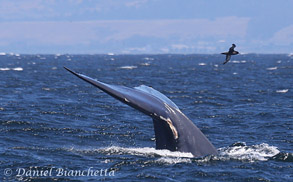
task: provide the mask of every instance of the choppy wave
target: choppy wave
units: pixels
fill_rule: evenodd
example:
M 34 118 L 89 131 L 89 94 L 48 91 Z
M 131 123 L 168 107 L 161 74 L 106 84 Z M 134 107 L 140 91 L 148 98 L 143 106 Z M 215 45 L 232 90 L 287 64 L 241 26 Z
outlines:
M 136 66 L 122 66 L 118 68 L 122 69 L 136 69 L 138 67 Z
M 108 155 L 130 155 L 147 157 L 154 158 L 158 158 L 154 160 L 155 163 L 166 164 L 188 163 L 192 162 L 193 155 L 191 153 L 177 152 L 179 151 L 174 152 L 167 150 L 158 150 L 154 148 L 147 147 L 139 148 L 128 148 L 114 146 L 103 148 L 102 148 L 94 150 L 97 151 L 95 152 L 102 153 Z
M 280 93 L 286 93 L 290 90 L 288 89 L 284 89 L 282 90 L 278 90 L 275 92 Z
M 248 61 L 244 60 L 235 60 L 230 62 L 234 63 L 246 63 Z
M 193 158 L 193 155 L 190 153 L 178 152 L 174 152 L 167 150 L 158 150 L 154 148 L 147 147 L 139 148 L 126 148 L 114 146 L 112 146 L 110 147 L 98 149 L 96 150 L 102 153 L 111 154 L 109 155 L 125 154 L 141 156 L 150 157 L 157 157 L 155 156 L 164 157 L 176 157 L 189 158 Z
M 9 71 L 11 69 L 9 68 L 0 68 L 0 71 Z
M 6 68 L 0 68 L 0 71 L 7 71 L 11 70 L 16 71 L 23 71 L 23 68 L 22 67 L 10 68 L 4 67 Z
M 280 153 L 280 152 L 277 147 L 273 146 L 271 146 L 265 143 L 248 146 L 244 143 L 236 143 L 231 146 L 222 148 L 219 149 L 219 154 L 217 157 L 221 160 L 237 160 L 253 162 L 256 161 L 266 161 L 270 159 L 272 157 Z
M 12 68 L 12 70 L 17 71 L 23 71 L 23 68 L 19 67 L 15 67 L 17 68 Z
M 277 70 L 279 68 L 277 67 L 269 67 L 271 68 L 267 68 L 267 70 Z
M 150 66 L 150 63 L 148 62 L 144 63 L 139 64 L 142 66 Z
M 207 64 L 205 63 L 198 63 L 199 66 L 205 66 Z

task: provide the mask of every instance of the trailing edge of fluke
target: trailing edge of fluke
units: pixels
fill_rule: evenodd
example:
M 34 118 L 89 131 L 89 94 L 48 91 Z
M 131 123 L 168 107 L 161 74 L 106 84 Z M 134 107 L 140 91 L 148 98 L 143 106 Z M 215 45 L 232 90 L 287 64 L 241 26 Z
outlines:
M 200 130 L 200 129 L 196 127 L 192 121 L 185 116 L 173 102 L 164 95 L 151 87 L 143 86 L 132 88 L 116 85 L 112 85 L 101 82 L 82 74 L 73 71 L 65 67 L 64 68 L 68 71 L 83 80 L 93 85 L 113 97 L 151 117 L 153 120 L 156 142 L 156 149 L 167 149 L 171 151 L 176 151 L 192 153 L 194 157 L 199 157 L 209 155 L 216 155 L 217 151 L 215 148 Z

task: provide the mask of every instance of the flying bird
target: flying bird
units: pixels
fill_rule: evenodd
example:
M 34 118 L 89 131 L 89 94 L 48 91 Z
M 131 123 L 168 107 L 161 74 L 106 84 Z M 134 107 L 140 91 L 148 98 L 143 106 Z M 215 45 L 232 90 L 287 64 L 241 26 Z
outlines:
M 237 46 L 234 44 L 232 44 L 232 48 L 231 46 L 228 52 L 226 52 L 220 53 L 226 55 L 226 58 L 224 63 L 222 64 L 225 64 L 230 61 L 232 55 L 236 55 L 240 53 L 239 52 L 234 50 L 234 48 Z

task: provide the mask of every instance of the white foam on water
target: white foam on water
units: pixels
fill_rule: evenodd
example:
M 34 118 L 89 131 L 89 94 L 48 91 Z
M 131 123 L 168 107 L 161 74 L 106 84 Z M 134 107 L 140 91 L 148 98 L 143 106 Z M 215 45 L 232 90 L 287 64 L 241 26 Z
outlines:
M 145 60 L 154 60 L 154 58 L 144 57 L 146 58 L 142 58 Z
M 196 159 L 191 153 L 178 152 L 178 151 L 174 152 L 167 150 L 158 150 L 154 148 L 147 147 L 139 148 L 127 148 L 114 146 L 103 148 L 93 150 L 100 153 L 104 153 L 107 155 L 132 155 L 148 157 L 159 157 L 154 162 L 165 164 L 189 163 L 191 163 L 193 159 L 197 162 L 209 162 L 212 160 L 228 161 L 229 160 L 236 160 L 252 162 L 259 161 L 266 161 L 270 158 L 276 155 L 280 152 L 277 147 L 264 143 L 259 144 L 248 146 L 244 144 L 240 146 L 235 146 L 220 148 L 218 150 L 219 154 L 215 156 L 208 156 L 201 158 Z
M 19 67 L 15 67 L 17 68 L 12 68 L 12 70 L 17 71 L 23 71 L 23 68 Z
M 207 64 L 205 63 L 200 63 L 197 65 L 204 66 Z
M 282 90 L 278 90 L 275 92 L 280 93 L 286 93 L 290 90 L 288 89 L 284 89 Z
M 147 63 L 142 63 L 139 65 L 146 66 L 150 66 L 150 63 L 146 62 Z
M 267 70 L 277 70 L 279 68 L 277 67 L 269 67 L 271 68 L 267 68 Z
M 247 162 L 266 161 L 280 153 L 277 147 L 264 143 L 248 146 L 244 143 L 239 143 L 242 145 L 239 145 L 221 148 L 218 149 L 219 155 L 211 155 L 200 158 L 195 158 L 191 153 L 177 152 L 179 151 L 174 152 L 167 150 L 158 150 L 154 148 L 147 147 L 139 148 L 128 148 L 115 146 L 111 146 L 103 148 L 94 149 L 94 148 L 81 149 L 74 148 L 76 147 L 65 148 L 65 150 L 70 152 L 77 153 L 83 155 L 99 153 L 108 156 L 113 156 L 115 160 L 119 155 L 129 155 L 146 157 L 151 162 L 168 165 L 172 164 L 183 163 L 190 163 L 194 162 L 201 163 L 205 163 L 213 161 L 222 161 L 237 160 Z M 13 149 L 26 150 L 41 150 L 46 151 L 57 150 L 61 150 L 60 148 L 54 149 L 50 148 L 28 147 L 16 147 Z M 109 163 L 114 161 L 109 157 L 102 161 L 102 163 Z M 121 157 L 124 158 L 124 156 Z
M 266 161 L 271 157 L 275 156 L 276 155 L 280 152 L 277 147 L 268 145 L 269 144 L 263 143 L 259 144 L 250 146 L 246 146 L 245 144 L 240 146 L 236 146 L 220 148 L 219 151 L 219 155 L 216 157 L 220 160 L 224 160 L 222 161 L 234 159 L 237 160 L 242 160 L 251 162 L 260 161 Z
M 1 51 L 0 56 L 5 56 L 7 54 L 3 52 L 2 53 Z
M 162 157 L 158 159 L 154 162 L 165 164 L 170 164 L 185 163 L 190 163 L 192 162 L 191 159 L 187 158 L 179 158 L 181 157 L 174 158 L 166 157 Z
M 236 61 L 232 61 L 232 63 L 240 63 L 240 61 L 234 60 Z
M 127 148 L 114 146 L 110 146 L 112 147 L 109 147 L 97 149 L 100 152 L 106 153 L 110 155 L 115 154 L 126 154 L 142 156 L 152 156 L 171 157 L 176 157 L 189 158 L 193 158 L 193 156 L 191 153 L 177 152 L 179 151 L 174 152 L 167 150 L 158 150 L 154 148 L 147 147 L 139 148 Z
M 190 153 L 178 152 L 174 152 L 167 150 L 158 150 L 154 148 L 145 147 L 143 148 L 126 148 L 113 146 L 107 148 L 97 149 L 101 152 L 105 152 L 111 154 L 117 154 L 121 155 L 122 154 L 126 154 L 140 156 L 150 157 L 154 157 L 158 156 L 159 158 L 154 161 L 157 163 L 168 164 L 187 163 L 191 163 L 191 158 L 193 158 L 193 155 Z
M 136 66 L 122 66 L 118 68 L 122 69 L 136 69 L 138 67 Z
M 23 71 L 23 68 L 19 67 L 13 68 L 9 68 L 5 67 L 7 68 L 0 68 L 0 71 L 7 71 L 11 70 L 18 71 Z

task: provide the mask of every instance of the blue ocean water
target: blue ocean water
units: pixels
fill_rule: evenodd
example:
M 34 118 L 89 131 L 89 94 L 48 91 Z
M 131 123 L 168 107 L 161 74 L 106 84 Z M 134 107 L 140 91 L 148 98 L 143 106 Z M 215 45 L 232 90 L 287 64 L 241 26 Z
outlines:
M 146 181 L 293 181 L 293 101 L 293 56 L 284 54 L 263 55 L 259 54 L 249 54 L 234 56 L 228 64 L 222 65 L 224 59 L 223 55 L 66 55 L 34 55 L 0 54 L 0 83 L 1 87 L 0 106 L 0 165 L 0 181 Z M 142 85 L 151 86 L 171 99 L 204 133 L 219 151 L 218 156 L 207 156 L 200 158 L 193 158 L 191 154 L 155 149 L 154 133 L 152 119 L 116 100 L 94 87 L 68 73 L 63 66 L 110 84 L 116 84 L 131 87 Z

